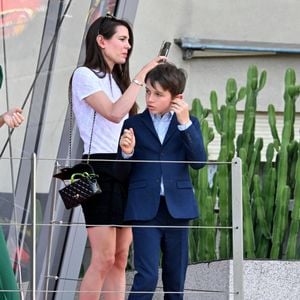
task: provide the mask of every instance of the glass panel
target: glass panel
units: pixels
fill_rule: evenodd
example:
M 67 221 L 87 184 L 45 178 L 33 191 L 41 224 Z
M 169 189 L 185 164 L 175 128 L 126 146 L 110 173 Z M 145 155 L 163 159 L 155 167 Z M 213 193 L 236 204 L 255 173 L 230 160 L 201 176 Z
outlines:
M 63 281 L 67 282 L 69 278 L 58 280 L 54 279 L 64 266 L 63 262 L 66 251 L 63 247 L 65 245 L 70 226 L 53 226 L 52 233 L 49 226 L 54 219 L 69 223 L 76 214 L 66 210 L 60 202 L 52 215 L 55 183 L 52 178 L 56 163 L 65 164 L 64 159 L 58 159 L 67 157 L 69 119 L 67 111 L 68 105 L 68 82 L 73 70 L 82 62 L 83 41 L 86 29 L 95 18 L 108 12 L 114 13 L 118 0 L 92 0 L 88 1 L 74 0 L 63 1 L 51 0 L 0 0 L 0 64 L 3 70 L 4 79 L 0 93 L 0 114 L 15 106 L 23 108 L 23 113 L 26 119 L 21 127 L 9 132 L 5 124 L 0 131 L 1 146 L 0 175 L 0 255 L 7 253 L 16 278 L 15 283 L 20 288 L 25 299 L 32 299 L 32 286 L 33 239 L 31 208 L 31 156 L 33 152 L 37 153 L 36 192 L 36 214 L 38 223 L 36 241 L 36 295 L 40 299 L 51 298 L 55 294 L 44 290 L 55 290 Z M 83 237 L 83 251 L 77 259 L 80 268 L 86 242 Z M 80 149 L 75 129 L 74 136 L 74 147 Z M 0 279 L 6 274 L 0 265 Z M 49 250 L 52 254 L 52 261 L 48 260 Z M 82 228 L 85 234 L 85 227 L 80 225 L 75 227 Z M 51 233 L 53 237 L 52 244 L 49 243 Z M 61 293 L 60 299 L 64 299 L 65 294 Z M 78 221 L 82 217 L 78 213 Z

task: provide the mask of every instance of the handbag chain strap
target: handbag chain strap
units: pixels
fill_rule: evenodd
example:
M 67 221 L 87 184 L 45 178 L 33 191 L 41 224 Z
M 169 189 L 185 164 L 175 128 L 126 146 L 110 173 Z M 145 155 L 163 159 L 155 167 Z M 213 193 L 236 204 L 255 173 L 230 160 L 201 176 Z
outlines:
M 72 149 L 71 145 L 72 143 L 72 139 L 73 121 L 73 113 L 72 94 L 72 85 L 73 73 L 72 75 L 69 82 L 69 88 L 68 93 L 69 103 L 70 117 L 69 136 L 69 157 L 71 160 Z M 89 163 L 90 157 L 91 148 L 95 122 L 96 116 L 96 111 L 94 110 L 92 126 L 91 131 L 90 139 L 89 143 L 89 147 L 87 159 L 87 164 Z

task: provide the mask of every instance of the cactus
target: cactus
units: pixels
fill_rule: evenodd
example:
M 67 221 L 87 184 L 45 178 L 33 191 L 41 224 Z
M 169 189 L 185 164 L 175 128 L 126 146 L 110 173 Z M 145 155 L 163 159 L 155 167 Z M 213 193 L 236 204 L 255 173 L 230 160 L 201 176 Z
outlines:
M 245 257 L 250 258 L 255 258 L 255 247 L 254 228 L 252 218 L 252 211 L 250 203 L 250 197 L 249 186 L 248 182 L 249 182 L 248 178 L 247 157 L 246 151 L 243 147 L 240 150 L 240 157 L 242 161 L 243 186 L 242 190 L 243 200 L 243 218 L 244 240 L 244 247 Z
M 277 259 L 280 257 L 284 235 L 287 228 L 287 220 L 288 204 L 290 197 L 290 187 L 286 185 L 280 190 L 280 193 L 278 193 L 278 197 L 280 197 L 280 202 L 277 206 L 274 217 L 274 225 L 272 235 L 272 246 L 270 256 L 271 259 Z
M 268 107 L 268 119 L 273 141 L 267 146 L 265 166 L 261 169 L 261 152 L 263 145 L 263 139 L 255 137 L 256 104 L 259 93 L 266 83 L 266 72 L 264 71 L 259 75 L 257 67 L 252 65 L 248 68 L 246 88 L 242 87 L 238 90 L 234 79 L 228 79 L 226 86 L 226 96 L 225 103 L 219 109 L 217 93 L 212 90 L 210 97 L 211 111 L 215 128 L 221 139 L 217 171 L 213 179 L 213 186 L 209 188 L 207 178 L 207 170 L 203 168 L 203 173 L 194 174 L 193 181 L 198 188 L 196 192 L 200 200 L 201 210 L 205 211 L 201 221 L 204 225 L 216 223 L 216 216 L 212 213 L 217 196 L 219 201 L 218 225 L 226 227 L 230 225 L 231 205 L 231 170 L 224 162 L 231 161 L 235 154 L 242 159 L 243 199 L 244 253 L 246 258 L 270 258 L 275 259 L 287 257 L 289 259 L 299 259 L 300 203 L 300 144 L 295 140 L 294 133 L 295 113 L 296 101 L 300 94 L 300 85 L 297 85 L 295 71 L 291 69 L 287 70 L 285 76 L 283 128 L 280 136 L 277 129 L 275 108 L 271 103 Z M 196 256 L 209 259 L 209 249 L 215 242 L 214 236 L 199 230 L 204 238 L 199 242 L 195 235 L 193 242 L 201 255 Z M 219 253 L 219 258 L 229 258 L 231 253 L 231 233 L 225 228 L 220 230 Z M 236 103 L 246 96 L 242 133 L 236 139 L 235 135 L 237 114 L 236 109 Z M 208 111 L 195 102 L 192 109 L 204 119 L 207 115 Z M 294 198 L 294 207 L 291 214 L 289 214 L 289 206 L 290 198 Z M 208 124 L 204 121 L 201 125 L 208 136 Z
M 279 151 L 280 141 L 276 125 L 276 118 L 275 109 L 273 104 L 270 104 L 268 107 L 268 121 L 270 126 L 271 132 L 273 139 L 274 147 L 275 147 L 277 151 Z
M 200 222 L 195 221 L 197 225 L 206 226 L 216 226 L 214 212 L 215 198 L 212 198 L 208 180 L 208 164 L 205 167 L 198 171 L 197 178 L 197 182 L 196 186 L 199 187 L 198 191 L 196 195 L 199 204 L 201 217 L 200 218 Z M 216 258 L 215 249 L 215 230 L 211 229 L 203 228 L 205 229 L 200 229 L 198 234 L 203 237 L 197 241 L 197 250 L 198 248 L 200 258 L 204 260 L 210 260 Z M 204 139 L 204 144 L 207 151 L 208 142 L 210 142 L 212 137 L 210 128 L 208 124 L 207 120 L 202 120 L 201 124 L 202 132 Z
M 213 197 L 209 187 L 208 176 L 208 164 L 200 170 L 194 170 L 190 169 L 193 184 L 196 191 L 196 198 L 197 198 L 200 210 L 200 220 L 193 220 L 193 225 L 202 226 L 215 226 L 216 222 L 214 212 L 215 201 L 216 197 Z M 215 238 L 215 229 L 209 229 L 205 228 L 203 229 L 194 229 L 190 234 L 190 249 L 192 246 L 194 250 L 190 252 L 190 261 L 208 260 L 216 259 L 215 246 L 216 243 Z M 193 100 L 192 105 L 191 114 L 198 118 L 201 127 L 204 145 L 207 154 L 208 152 L 208 144 L 213 140 L 214 136 L 213 129 L 208 124 L 207 120 L 205 119 L 208 115 L 208 110 L 204 109 L 200 100 L 196 98 Z
M 270 143 L 267 148 L 266 155 L 266 161 L 263 172 L 262 183 L 262 198 L 265 212 L 265 216 L 268 232 L 271 232 L 272 228 L 274 207 L 275 203 L 274 198 L 275 200 L 276 182 L 276 171 L 273 165 L 274 151 L 274 147 L 273 143 Z M 255 231 L 256 241 L 258 242 L 256 252 L 256 257 L 261 258 L 266 258 L 269 256 L 269 252 L 271 244 L 270 238 L 263 235 L 261 231 L 261 228 L 257 226 Z
M 255 127 L 256 117 L 255 119 L 258 92 L 265 86 L 266 80 L 266 71 L 263 70 L 259 78 L 257 66 L 251 65 L 248 69 L 247 76 L 245 109 L 244 110 L 244 120 L 242 133 L 238 136 L 236 144 L 237 146 L 237 152 L 242 161 L 243 165 L 242 169 L 243 175 L 243 199 L 244 221 L 244 232 L 245 254 L 247 258 L 254 258 L 256 249 L 253 223 L 262 224 L 262 219 L 264 214 L 264 208 L 261 191 L 257 181 L 257 176 L 255 175 L 258 171 L 260 162 L 260 153 L 263 146 L 263 140 L 260 138 L 255 141 Z M 251 197 L 253 192 L 254 200 L 254 211 L 251 205 L 252 201 Z M 264 235 L 267 236 L 268 229 L 266 224 L 264 227 Z M 256 233 L 260 236 L 262 234 Z
M 299 253 L 297 258 L 297 239 L 299 234 L 300 228 L 300 144 L 298 144 L 298 150 L 297 152 L 298 156 L 296 165 L 295 178 L 295 182 L 294 201 L 294 205 L 291 216 L 291 222 L 290 229 L 287 246 L 287 258 L 290 259 L 299 259 Z
M 259 168 L 260 158 L 260 153 L 262 149 L 263 145 L 263 140 L 262 138 L 258 138 L 253 148 L 252 155 L 249 165 L 248 170 L 248 184 L 250 188 L 251 188 L 253 180 L 253 175 L 254 177 L 255 171 Z
M 253 179 L 254 185 L 254 204 L 256 212 L 257 218 L 257 225 L 256 225 L 260 232 L 260 233 L 259 237 L 255 240 L 259 242 L 262 236 L 264 236 L 264 238 L 269 239 L 271 238 L 269 227 L 266 220 L 266 214 L 264 205 L 263 201 L 263 197 L 261 192 L 260 183 L 260 179 L 259 175 L 255 174 Z
M 290 197 L 292 191 L 288 181 L 289 167 L 289 156 L 295 146 L 293 142 L 294 136 L 295 108 L 295 102 L 300 93 L 300 86 L 295 85 L 296 80 L 295 71 L 291 69 L 287 69 L 285 76 L 285 82 L 284 99 L 285 103 L 284 110 L 284 124 L 282 132 L 282 137 L 280 149 L 278 153 L 277 191 L 275 201 L 276 209 L 275 207 L 274 223 L 272 235 L 272 239 L 271 258 L 278 259 L 281 254 L 281 247 L 288 224 L 288 208 Z
M 220 111 L 218 108 L 218 100 L 216 92 L 212 91 L 210 95 L 211 110 L 212 112 L 214 124 L 218 133 L 221 137 L 221 147 L 226 145 L 227 151 L 227 156 L 226 161 L 231 161 L 235 153 L 235 148 L 234 143 L 236 132 L 236 123 L 237 115 L 236 106 L 237 102 L 243 99 L 245 95 L 245 89 L 246 88 L 242 87 L 237 94 L 237 90 L 236 81 L 233 79 L 228 79 L 226 86 L 226 106 L 222 105 Z
M 266 75 L 267 77 L 266 71 L 262 71 L 258 82 L 258 71 L 256 65 L 251 65 L 248 69 L 247 75 L 246 96 L 246 100 L 244 114 L 243 131 L 239 138 L 240 139 L 239 143 L 238 154 L 240 148 L 245 148 L 247 155 L 247 160 L 249 160 L 251 156 L 251 151 L 249 151 L 249 147 L 254 144 L 255 124 L 255 115 L 257 103 L 257 96 L 259 92 L 265 86 L 266 80 Z
M 287 121 L 291 122 L 292 125 L 291 130 L 290 141 L 294 139 L 294 131 L 295 111 L 295 104 L 296 100 L 300 93 L 300 85 L 296 85 L 296 77 L 295 72 L 294 70 L 289 68 L 286 72 L 285 77 L 285 84 L 284 99 L 285 103 L 284 112 L 284 123 Z
M 226 161 L 227 155 L 226 147 L 222 145 L 218 161 L 222 162 L 218 167 L 217 174 L 217 179 L 216 179 L 218 187 L 219 197 L 219 221 L 221 226 L 226 227 L 230 226 L 231 207 L 230 194 L 231 196 L 230 185 L 230 179 L 229 174 L 228 165 L 224 164 L 223 162 Z M 220 232 L 220 248 L 219 246 L 220 258 L 222 259 L 230 257 L 231 249 L 231 237 L 229 229 L 221 229 Z
M 271 258 L 275 259 L 279 258 L 280 251 L 280 247 L 283 240 L 284 235 L 283 234 L 286 228 L 285 215 L 287 212 L 289 199 L 285 198 L 290 194 L 290 188 L 286 185 L 287 179 L 287 172 L 288 154 L 287 147 L 282 146 L 280 150 L 279 157 L 278 167 L 277 172 L 277 190 L 275 200 L 275 205 L 276 207 L 274 217 L 274 223 L 272 235 L 272 239 Z
M 219 213 L 219 221 L 221 226 L 228 227 L 231 214 L 231 190 L 229 189 L 230 183 L 230 173 L 229 166 L 223 162 L 231 161 L 235 153 L 235 146 L 234 144 L 236 128 L 236 121 L 237 117 L 236 106 L 237 102 L 243 98 L 245 94 L 245 88 L 241 89 L 237 95 L 237 90 L 236 81 L 233 79 L 228 79 L 226 86 L 226 105 L 222 105 L 220 111 L 218 108 L 218 99 L 215 91 L 211 92 L 210 97 L 211 109 L 215 126 L 217 131 L 221 137 L 221 149 L 218 160 L 221 164 L 218 165 L 216 176 L 216 183 L 218 191 L 220 212 Z M 220 258 L 229 258 L 231 251 L 231 236 L 228 229 L 221 229 L 220 234 Z

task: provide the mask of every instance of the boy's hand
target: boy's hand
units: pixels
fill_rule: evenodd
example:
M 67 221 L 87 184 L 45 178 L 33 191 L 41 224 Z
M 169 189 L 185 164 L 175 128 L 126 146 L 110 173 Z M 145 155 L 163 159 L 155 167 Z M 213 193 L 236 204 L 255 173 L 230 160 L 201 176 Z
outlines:
M 188 123 L 190 119 L 189 112 L 189 107 L 187 103 L 183 100 L 182 95 L 178 95 L 173 99 L 171 103 L 170 110 L 175 112 L 178 122 L 181 125 L 187 124 Z
M 130 129 L 124 129 L 123 133 L 120 139 L 120 143 L 119 143 L 122 150 L 125 154 L 132 154 L 135 146 L 135 137 L 134 132 L 132 128 L 128 128 Z

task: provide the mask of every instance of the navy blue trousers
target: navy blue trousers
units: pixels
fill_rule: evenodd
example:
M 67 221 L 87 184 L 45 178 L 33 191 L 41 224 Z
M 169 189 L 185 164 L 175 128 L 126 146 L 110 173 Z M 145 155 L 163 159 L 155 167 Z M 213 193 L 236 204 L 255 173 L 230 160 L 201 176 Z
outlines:
M 168 300 L 183 299 L 184 285 L 188 260 L 188 228 L 176 228 L 176 226 L 187 226 L 190 220 L 174 219 L 169 213 L 164 198 L 165 197 L 161 197 L 161 202 L 157 216 L 153 220 L 134 223 L 134 225 L 140 225 L 174 226 L 174 228 L 138 227 L 133 227 L 133 241 L 135 274 L 132 288 L 128 300 L 151 300 L 157 285 L 159 265 L 161 262 L 162 272 L 162 278 L 164 294 L 164 299 Z

